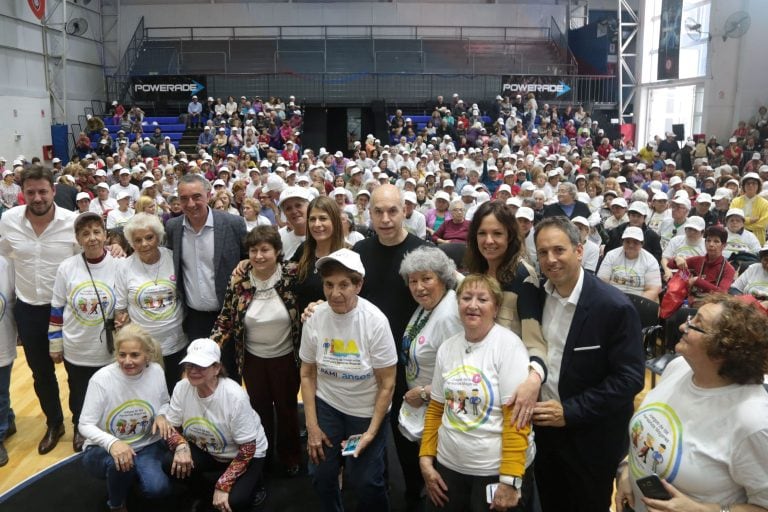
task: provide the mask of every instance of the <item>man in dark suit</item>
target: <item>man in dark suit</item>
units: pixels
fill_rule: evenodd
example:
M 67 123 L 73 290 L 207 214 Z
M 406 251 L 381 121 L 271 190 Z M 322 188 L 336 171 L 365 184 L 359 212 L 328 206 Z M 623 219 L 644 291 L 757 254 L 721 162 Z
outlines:
M 186 306 L 186 317 L 184 323 L 184 330 L 190 340 L 210 337 L 213 326 L 223 303 L 224 295 L 232 272 L 240 260 L 247 257 L 242 245 L 242 241 L 247 232 L 243 218 L 209 208 L 208 201 L 211 185 L 203 176 L 198 174 L 187 174 L 178 181 L 178 193 L 184 215 L 170 219 L 166 224 L 167 246 L 173 250 L 174 266 L 180 298 Z M 222 361 L 230 377 L 239 383 L 240 377 L 235 361 L 234 343 L 222 347 Z
M 535 475 L 544 512 L 593 512 L 609 510 L 616 467 L 628 451 L 628 423 L 633 411 L 633 398 L 644 386 L 644 369 L 639 316 L 623 293 L 581 269 L 582 248 L 578 231 L 568 219 L 561 216 L 544 219 L 537 227 L 535 238 L 539 263 L 547 281 L 542 289 L 545 296 L 542 321 L 543 333 L 548 345 L 548 378 L 542 385 L 541 398 L 531 413 L 536 432 L 537 453 L 535 463 Z
M 580 216 L 585 218 L 589 218 L 591 214 L 588 205 L 577 200 L 577 188 L 573 183 L 567 182 L 563 182 L 558 185 L 557 192 L 557 202 L 544 206 L 542 217 L 544 218 L 556 216 L 564 216 L 570 219 Z

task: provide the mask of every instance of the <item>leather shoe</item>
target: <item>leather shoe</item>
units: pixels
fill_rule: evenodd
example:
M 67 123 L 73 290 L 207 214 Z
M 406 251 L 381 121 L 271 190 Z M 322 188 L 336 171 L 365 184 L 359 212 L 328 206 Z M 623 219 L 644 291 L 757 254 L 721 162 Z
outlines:
M 60 424 L 48 427 L 45 434 L 38 445 L 38 453 L 42 455 L 52 451 L 56 446 L 60 438 L 64 435 L 65 430 L 63 424 Z
M 82 451 L 85 440 L 85 437 L 80 434 L 76 427 L 74 435 L 72 446 L 73 446 L 73 450 L 77 453 Z
M 10 423 L 5 434 L 5 439 L 4 437 L 5 441 L 13 435 L 17 433 L 17 428 L 15 423 L 15 419 L 10 422 Z
M 9 459 L 7 451 L 2 441 L 0 441 L 0 467 L 5 466 L 9 461 Z

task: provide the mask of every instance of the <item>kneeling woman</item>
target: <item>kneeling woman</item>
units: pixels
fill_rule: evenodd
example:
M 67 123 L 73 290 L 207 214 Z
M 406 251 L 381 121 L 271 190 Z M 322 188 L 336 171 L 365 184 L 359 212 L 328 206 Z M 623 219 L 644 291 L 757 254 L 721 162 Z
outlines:
M 187 377 L 178 383 L 174 389 L 167 417 L 172 426 L 183 429 L 181 435 L 174 429 L 168 437 L 168 444 L 174 455 L 167 468 L 174 477 L 183 479 L 190 476 L 190 489 L 201 499 L 205 499 L 217 509 L 228 512 L 246 511 L 262 503 L 266 496 L 261 484 L 262 470 L 268 443 L 259 417 L 250 405 L 248 395 L 236 382 L 226 377 L 225 370 L 220 361 L 221 355 L 219 347 L 212 339 L 196 339 L 189 345 L 186 357 L 181 361 Z
M 424 430 L 420 452 L 420 464 L 428 496 L 427 510 L 480 512 L 489 509 L 486 500 L 486 485 L 498 483 L 491 505 L 491 510 L 530 510 L 533 485 L 532 471 L 526 471 L 526 464 L 533 461 L 533 443 L 529 440 L 530 426 L 519 429 L 513 426 L 511 420 L 512 408 L 505 405 L 528 375 L 528 352 L 519 337 L 495 322 L 502 299 L 502 291 L 496 279 L 485 274 L 474 274 L 465 278 L 457 291 L 459 315 L 464 331 L 445 340 L 438 350 L 431 388 L 431 399 L 425 415 Z
M 126 498 L 132 485 L 137 481 L 142 492 L 147 498 L 158 498 L 168 495 L 171 489 L 170 483 L 161 466 L 166 448 L 161 438 L 170 435 L 172 428 L 163 415 L 168 407 L 169 398 L 166 387 L 159 345 L 137 325 L 129 325 L 120 330 L 115 341 L 115 353 L 117 361 L 98 370 L 89 381 L 78 427 L 80 434 L 85 437 L 83 462 L 87 470 L 94 476 L 107 481 L 108 501 L 111 510 L 125 511 Z

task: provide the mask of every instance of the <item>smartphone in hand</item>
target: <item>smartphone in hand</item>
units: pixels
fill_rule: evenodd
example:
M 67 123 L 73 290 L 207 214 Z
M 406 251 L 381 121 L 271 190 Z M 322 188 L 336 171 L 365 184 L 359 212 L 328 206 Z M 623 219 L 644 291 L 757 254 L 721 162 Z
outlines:
M 638 487 L 644 496 L 648 498 L 662 500 L 670 500 L 671 496 L 662 483 L 658 475 L 653 474 L 646 477 L 641 478 L 636 481 Z
M 497 489 L 499 484 L 497 483 L 491 483 L 486 486 L 486 491 L 487 503 L 490 504 L 493 502 L 493 498 Z
M 342 451 L 342 456 L 348 456 L 353 455 L 360 441 L 362 434 L 358 434 L 349 437 L 346 442 L 345 446 Z

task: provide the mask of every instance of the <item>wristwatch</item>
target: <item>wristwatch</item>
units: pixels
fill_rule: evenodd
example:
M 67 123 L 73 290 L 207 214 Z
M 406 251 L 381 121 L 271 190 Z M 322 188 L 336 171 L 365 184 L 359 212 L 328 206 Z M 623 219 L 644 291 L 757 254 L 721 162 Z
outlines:
M 522 477 L 516 476 L 500 475 L 499 480 L 500 483 L 510 486 L 517 490 L 521 489 L 523 481 Z
M 429 397 L 427 394 L 424 386 L 421 386 L 419 395 L 422 401 L 427 402 L 429 401 Z

